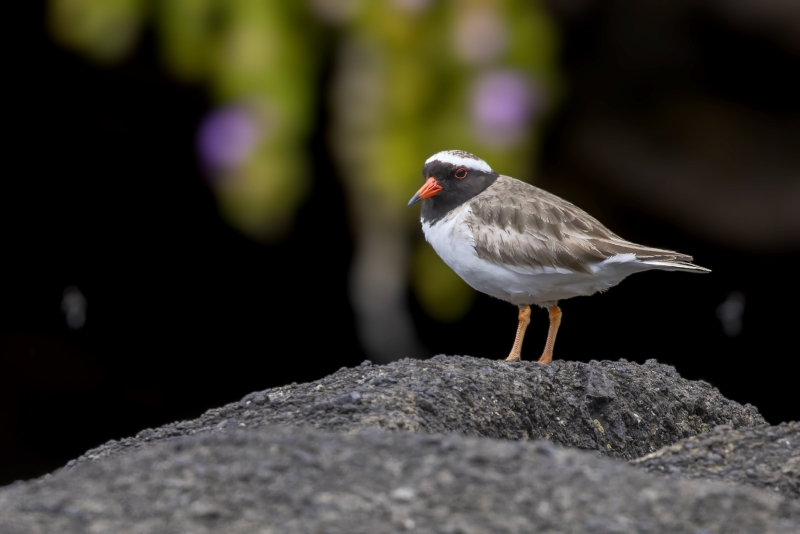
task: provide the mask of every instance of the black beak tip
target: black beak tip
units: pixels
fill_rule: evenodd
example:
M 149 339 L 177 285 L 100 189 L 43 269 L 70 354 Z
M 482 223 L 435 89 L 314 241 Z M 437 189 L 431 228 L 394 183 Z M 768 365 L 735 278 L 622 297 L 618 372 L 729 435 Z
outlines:
M 411 206 L 415 204 L 421 200 L 421 198 L 418 193 L 411 198 L 407 205 L 410 207 Z

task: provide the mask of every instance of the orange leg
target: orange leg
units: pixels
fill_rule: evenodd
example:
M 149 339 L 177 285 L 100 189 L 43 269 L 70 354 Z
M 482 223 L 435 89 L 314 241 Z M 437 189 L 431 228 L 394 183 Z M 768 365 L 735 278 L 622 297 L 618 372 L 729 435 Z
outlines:
M 557 333 L 560 325 L 562 314 L 560 309 L 556 304 L 548 309 L 549 313 L 550 324 L 546 343 L 544 351 L 538 361 L 538 363 L 546 364 L 552 361 L 553 351 Z
M 530 317 L 531 311 L 530 306 L 519 307 L 517 332 L 513 346 L 509 355 L 506 359 L 506 361 L 511 361 L 520 359 L 522 344 L 526 330 L 530 322 Z

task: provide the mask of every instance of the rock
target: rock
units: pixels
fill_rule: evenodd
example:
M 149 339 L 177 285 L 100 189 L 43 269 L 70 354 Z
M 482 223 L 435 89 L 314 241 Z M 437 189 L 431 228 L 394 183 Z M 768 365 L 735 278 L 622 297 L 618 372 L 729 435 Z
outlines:
M 508 362 L 465 357 L 438 356 L 429 360 L 403 360 L 383 366 L 369 365 L 343 369 L 316 382 L 281 387 L 250 394 L 241 401 L 210 410 L 197 419 L 149 429 L 128 440 L 110 442 L 87 452 L 76 463 L 103 458 L 177 436 L 280 424 L 311 426 L 326 430 L 348 432 L 369 427 L 410 432 L 443 433 L 457 432 L 469 435 L 510 439 L 544 439 L 566 446 L 595 450 L 616 458 L 635 459 L 684 438 L 706 432 L 720 424 L 738 428 L 766 423 L 755 407 L 728 400 L 707 382 L 683 380 L 672 367 L 649 360 L 643 366 L 623 360 L 582 362 L 558 360 L 546 366 L 533 362 Z
M 712 479 L 720 480 L 734 484 L 743 484 L 770 489 L 796 499 L 800 497 L 800 421 L 774 426 L 762 426 L 735 429 L 725 426 L 720 426 L 707 433 L 685 439 L 636 460 L 631 463 L 648 471 L 674 477 Z
M 800 503 L 765 490 L 694 480 L 673 480 L 652 476 L 624 462 L 573 449 L 563 449 L 546 442 L 510 441 L 449 435 L 393 433 L 372 429 L 349 435 L 295 427 L 269 427 L 257 430 L 204 434 L 155 443 L 141 450 L 64 470 L 49 477 L 0 489 L 0 530 L 5 534 L 107 534 L 152 532 L 210 534 L 325 532 L 330 533 L 384 533 L 409 531 L 425 533 L 556 532 L 800 533 Z

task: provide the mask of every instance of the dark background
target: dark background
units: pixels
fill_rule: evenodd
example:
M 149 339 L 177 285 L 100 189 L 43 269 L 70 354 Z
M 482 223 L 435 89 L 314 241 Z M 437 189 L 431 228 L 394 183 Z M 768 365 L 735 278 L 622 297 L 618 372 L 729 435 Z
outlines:
M 44 474 L 108 439 L 120 438 L 236 400 L 253 390 L 316 379 L 366 359 L 357 341 L 346 285 L 352 246 L 343 199 L 324 140 L 327 113 L 323 102 L 313 144 L 314 186 L 289 239 L 272 247 L 253 242 L 224 225 L 197 165 L 194 144 L 196 125 L 211 105 L 202 88 L 178 84 L 161 69 L 150 38 L 121 66 L 102 69 L 51 43 L 43 26 L 43 8 L 35 2 L 15 18 L 20 38 L 10 67 L 14 97 L 6 102 L 7 149 L 2 189 L 0 336 L 0 484 Z M 797 119 L 800 106 L 799 59 L 769 39 L 720 20 L 714 13 L 698 12 L 681 27 L 680 38 L 689 43 L 691 61 L 639 61 L 640 43 L 659 38 L 617 3 L 601 3 L 577 12 L 555 9 L 564 38 L 562 65 L 568 91 L 546 134 L 541 185 L 589 210 L 625 239 L 693 254 L 697 263 L 713 270 L 711 276 L 656 272 L 633 277 L 606 294 L 562 302 L 563 318 L 555 358 L 585 361 L 596 359 L 658 360 L 675 366 L 685 378 L 707 380 L 737 402 L 754 404 L 772 424 L 800 417 L 795 373 L 799 243 L 756 248 L 699 231 L 640 200 L 631 190 L 607 185 L 575 148 L 574 138 L 586 116 L 616 117 L 622 110 L 646 124 L 649 111 L 660 104 L 659 95 L 693 92 L 783 119 Z M 500 358 L 507 354 L 516 324 L 516 309 L 482 295 L 466 318 L 446 326 L 429 319 L 409 294 L 416 324 L 430 352 Z M 733 290 L 746 295 L 743 331 L 737 338 L 725 335 L 715 311 Z M 67 328 L 61 306 L 63 289 L 77 285 L 89 301 L 86 326 L 77 332 Z M 547 332 L 546 312 L 535 310 L 523 358 L 536 359 Z

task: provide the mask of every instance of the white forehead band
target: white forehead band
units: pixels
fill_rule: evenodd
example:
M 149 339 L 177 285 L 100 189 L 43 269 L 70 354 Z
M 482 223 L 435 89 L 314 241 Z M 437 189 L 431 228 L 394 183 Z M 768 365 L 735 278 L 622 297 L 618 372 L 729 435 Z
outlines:
M 457 167 L 465 167 L 491 173 L 492 171 L 491 167 L 483 160 L 476 157 L 463 156 L 459 154 L 459 151 L 442 151 L 432 156 L 426 160 L 425 164 L 435 161 L 451 164 Z

